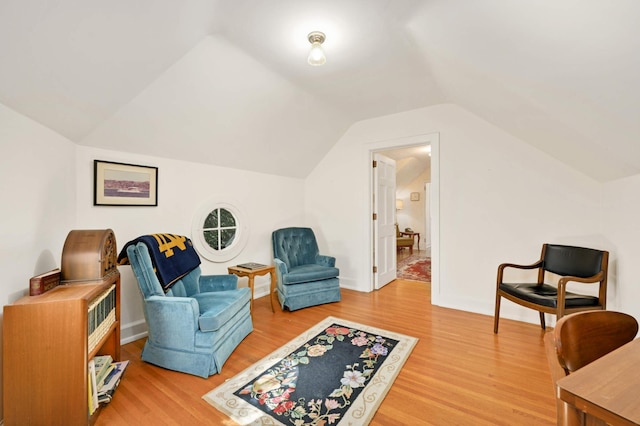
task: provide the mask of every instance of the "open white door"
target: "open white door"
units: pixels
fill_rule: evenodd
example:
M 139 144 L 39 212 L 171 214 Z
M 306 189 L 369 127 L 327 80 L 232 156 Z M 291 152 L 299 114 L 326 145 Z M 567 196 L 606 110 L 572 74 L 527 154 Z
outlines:
M 379 289 L 396 278 L 396 260 L 395 200 L 396 178 L 396 166 L 395 161 L 378 153 L 374 153 L 373 178 L 374 182 L 373 207 L 375 219 L 373 220 L 374 246 L 374 288 Z

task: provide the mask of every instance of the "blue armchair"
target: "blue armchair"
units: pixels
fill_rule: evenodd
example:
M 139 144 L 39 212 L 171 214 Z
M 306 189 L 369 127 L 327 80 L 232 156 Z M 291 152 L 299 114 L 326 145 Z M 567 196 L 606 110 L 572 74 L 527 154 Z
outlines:
M 314 232 L 309 228 L 290 227 L 277 230 L 272 233 L 273 252 L 277 281 L 277 291 L 282 310 L 286 307 L 291 311 L 311 306 L 327 303 L 341 301 L 341 296 L 338 276 L 340 271 L 335 266 L 335 257 L 320 255 Z
M 250 311 L 250 288 L 237 288 L 237 275 L 220 275 L 202 276 L 199 266 L 176 282 L 165 294 L 155 273 L 148 248 L 143 242 L 126 247 L 126 252 L 144 299 L 144 313 L 148 328 L 148 337 L 142 353 L 142 360 L 169 369 L 199 376 L 206 378 L 211 375 L 220 372 L 224 363 L 237 346 L 253 329 Z

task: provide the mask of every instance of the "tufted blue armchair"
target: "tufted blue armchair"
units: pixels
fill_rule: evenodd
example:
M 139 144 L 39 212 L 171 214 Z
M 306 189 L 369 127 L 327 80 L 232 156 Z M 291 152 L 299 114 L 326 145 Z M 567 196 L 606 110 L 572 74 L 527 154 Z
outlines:
M 314 232 L 309 228 L 291 227 L 276 230 L 272 234 L 273 253 L 277 279 L 277 291 L 282 310 L 286 307 L 291 311 L 307 307 L 341 300 L 339 281 L 339 269 L 335 267 L 335 257 L 320 255 Z
M 253 329 L 250 311 L 250 288 L 237 288 L 237 275 L 218 275 L 202 276 L 199 266 L 183 277 L 165 293 L 154 271 L 148 247 L 142 242 L 127 247 L 126 252 L 144 299 L 144 313 L 148 328 L 148 337 L 142 353 L 142 360 L 169 369 L 204 377 L 220 372 L 224 363 L 237 346 Z

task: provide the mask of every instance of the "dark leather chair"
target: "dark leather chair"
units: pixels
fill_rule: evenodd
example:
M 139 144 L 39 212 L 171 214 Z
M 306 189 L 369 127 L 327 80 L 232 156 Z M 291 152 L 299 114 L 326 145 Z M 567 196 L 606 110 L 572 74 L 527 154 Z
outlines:
M 542 329 L 546 329 L 544 313 L 555 314 L 558 320 L 566 314 L 588 310 L 606 310 L 608 259 L 609 252 L 588 248 L 551 244 L 543 244 L 541 256 L 537 262 L 529 265 L 521 265 L 510 263 L 504 263 L 498 266 L 494 323 L 494 333 L 498 332 L 500 305 L 502 297 L 521 305 L 538 311 L 540 316 L 540 322 Z M 526 282 L 516 282 L 512 283 L 504 282 L 504 272 L 506 268 L 513 268 L 537 271 L 537 279 Z M 584 284 L 595 284 L 599 285 L 598 296 L 587 295 L 566 291 L 568 282 L 574 282 Z M 545 282 L 547 272 L 560 276 L 555 286 Z

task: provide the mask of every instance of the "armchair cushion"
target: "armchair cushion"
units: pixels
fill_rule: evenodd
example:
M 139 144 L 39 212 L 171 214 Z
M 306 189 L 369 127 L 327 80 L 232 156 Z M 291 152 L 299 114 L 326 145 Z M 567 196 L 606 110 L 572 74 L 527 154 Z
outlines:
M 236 290 L 220 291 L 209 293 L 202 293 L 191 296 L 199 303 L 199 314 L 198 322 L 200 330 L 205 332 L 218 330 L 224 324 L 230 320 L 232 316 L 242 308 L 242 306 L 250 302 L 251 293 L 249 288 L 244 287 Z
M 548 284 L 524 283 L 520 284 L 506 283 L 500 283 L 500 289 L 504 292 L 520 298 L 531 303 L 538 305 L 546 306 L 550 308 L 557 308 L 558 296 L 558 291 L 557 287 Z M 582 306 L 598 306 L 598 298 L 593 296 L 578 294 L 570 292 L 566 292 L 565 297 L 565 306 L 569 307 Z
M 199 291 L 203 293 L 208 292 L 212 292 L 224 290 L 233 290 L 237 288 L 237 276 L 230 274 L 226 275 L 201 275 L 199 279 Z
M 288 285 L 297 284 L 327 279 L 337 277 L 339 274 L 339 270 L 334 267 L 325 266 L 317 264 L 309 264 L 290 268 L 288 273 L 284 274 L 282 279 L 284 285 Z

